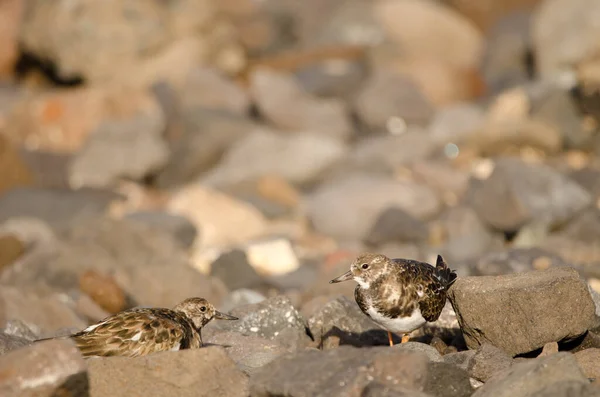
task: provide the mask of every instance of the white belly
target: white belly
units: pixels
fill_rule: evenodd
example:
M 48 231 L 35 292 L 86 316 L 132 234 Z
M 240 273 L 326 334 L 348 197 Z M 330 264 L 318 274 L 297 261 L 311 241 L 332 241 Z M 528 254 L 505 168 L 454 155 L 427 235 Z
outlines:
M 409 333 L 425 324 L 426 321 L 421 314 L 420 310 L 417 307 L 409 317 L 401 317 L 393 319 L 388 317 L 382 316 L 371 307 L 367 311 L 372 320 L 386 330 L 396 333 Z

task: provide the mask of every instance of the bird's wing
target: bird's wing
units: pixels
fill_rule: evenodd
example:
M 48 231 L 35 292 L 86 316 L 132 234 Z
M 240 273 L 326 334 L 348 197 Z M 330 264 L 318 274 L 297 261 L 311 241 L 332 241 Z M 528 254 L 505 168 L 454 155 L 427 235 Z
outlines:
M 119 313 L 85 329 L 78 333 L 71 336 L 84 356 L 127 356 L 134 357 L 167 350 L 178 350 L 185 335 L 185 331 L 182 325 L 173 318 L 163 315 L 162 309 L 138 309 Z

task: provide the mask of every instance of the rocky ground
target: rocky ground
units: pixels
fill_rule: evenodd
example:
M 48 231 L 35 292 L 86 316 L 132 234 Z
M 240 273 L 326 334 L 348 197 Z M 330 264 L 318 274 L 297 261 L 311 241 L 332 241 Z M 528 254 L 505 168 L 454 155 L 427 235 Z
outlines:
M 3 0 L 0 5 L 0 396 L 346 396 L 367 397 L 430 396 L 524 397 L 600 396 L 600 95 L 600 3 L 596 0 L 177 0 L 83 1 Z M 353 282 L 331 285 L 327 281 L 346 271 L 352 258 L 363 250 L 433 262 L 440 253 L 459 275 L 440 320 L 415 332 L 408 344 L 388 347 L 387 334 L 361 313 L 353 299 Z M 67 334 L 118 311 L 139 305 L 169 307 L 190 296 L 202 296 L 241 320 L 210 323 L 203 332 L 206 348 L 135 358 L 84 359 L 68 340 L 53 340 L 30 345 L 36 338 Z

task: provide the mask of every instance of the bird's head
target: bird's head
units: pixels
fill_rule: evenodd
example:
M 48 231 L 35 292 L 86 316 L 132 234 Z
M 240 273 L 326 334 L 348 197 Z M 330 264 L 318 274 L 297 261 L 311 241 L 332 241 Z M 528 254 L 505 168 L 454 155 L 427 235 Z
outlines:
M 232 320 L 236 320 L 239 318 L 217 311 L 213 305 L 205 299 L 195 297 L 193 298 L 189 298 L 175 306 L 173 310 L 184 313 L 193 323 L 196 328 L 199 329 L 210 322 L 213 318 L 217 319 Z
M 365 253 L 360 255 L 351 263 L 349 271 L 330 281 L 330 283 L 336 283 L 346 281 L 353 279 L 363 288 L 368 288 L 373 281 L 385 274 L 389 260 L 386 256 L 379 254 Z

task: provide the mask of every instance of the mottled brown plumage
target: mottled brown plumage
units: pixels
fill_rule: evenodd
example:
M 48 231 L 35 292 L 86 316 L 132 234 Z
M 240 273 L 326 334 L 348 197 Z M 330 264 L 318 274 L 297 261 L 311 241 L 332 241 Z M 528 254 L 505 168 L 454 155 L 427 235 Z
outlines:
M 446 301 L 447 291 L 456 278 L 456 273 L 448 268 L 442 257 L 438 255 L 437 262 L 435 267 L 427 263 L 406 259 L 391 259 L 383 255 L 367 253 L 361 255 L 352 263 L 349 271 L 343 275 L 331 281 L 333 283 L 354 279 L 358 284 L 355 290 L 355 299 L 361 310 L 381 326 L 389 331 L 407 334 L 420 327 L 426 322 L 432 322 L 438 320 Z
M 143 308 L 126 310 L 109 317 L 79 332 L 69 336 L 76 344 L 84 356 L 124 356 L 135 357 L 163 351 L 200 348 L 202 345 L 201 328 L 214 318 L 221 319 L 236 320 L 237 318 L 217 311 L 205 298 L 189 298 L 178 304 L 173 309 L 157 308 Z

